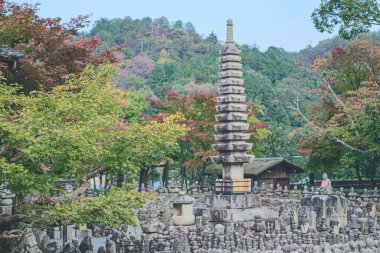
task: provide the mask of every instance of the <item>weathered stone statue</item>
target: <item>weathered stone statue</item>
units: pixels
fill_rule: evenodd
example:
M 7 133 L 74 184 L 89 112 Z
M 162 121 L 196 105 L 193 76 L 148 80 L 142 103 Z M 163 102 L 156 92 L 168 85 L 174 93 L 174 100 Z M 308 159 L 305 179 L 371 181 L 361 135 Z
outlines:
M 254 186 L 253 191 L 255 194 L 259 194 L 260 192 L 260 188 L 257 181 L 254 181 Z
M 288 186 L 285 186 L 283 191 L 282 196 L 286 198 L 289 197 L 290 193 L 290 192 L 287 187 Z
M 99 247 L 99 248 L 97 252 L 98 253 L 106 253 L 106 250 L 104 246 L 103 246 Z
M 191 252 L 190 247 L 188 240 L 188 239 L 185 233 L 181 232 L 180 232 L 175 236 L 174 241 L 173 250 L 176 252 L 190 253 Z
M 73 242 L 68 242 L 64 247 L 62 253 L 80 253 L 79 249 L 77 248 Z
M 282 193 L 282 186 L 278 183 L 277 182 L 275 193 L 276 197 L 281 197 Z
M 331 194 L 333 190 L 330 179 L 328 177 L 326 173 L 323 174 L 323 179 L 321 183 L 320 190 L 321 190 L 326 193 L 329 194 Z
M 364 202 L 368 202 L 369 201 L 369 197 L 368 190 L 366 189 L 364 189 L 362 197 L 362 199 Z
M 170 181 L 167 187 L 168 188 L 168 192 L 171 193 L 178 193 L 180 192 L 180 188 L 178 184 L 174 181 Z
M 50 242 L 46 245 L 45 252 L 48 253 L 57 253 L 59 252 L 58 243 L 56 241 L 52 241 Z
M 66 184 L 65 187 L 66 194 L 67 192 L 68 194 L 73 192 L 73 186 L 71 184 Z
M 373 192 L 372 196 L 371 196 L 374 202 L 377 202 L 380 196 L 379 197 L 378 191 L 378 187 L 375 187 L 373 191 Z
M 355 199 L 357 195 L 353 186 L 352 188 L 351 186 L 350 191 L 348 195 L 350 200 L 354 200 Z
M 91 251 L 91 252 L 93 251 L 93 247 L 92 240 L 90 236 L 85 236 L 80 245 L 79 249 L 81 253 L 86 253 L 87 251 Z
M 106 253 L 116 253 L 116 245 L 114 241 L 108 238 L 106 240 Z
M 72 242 L 76 250 L 75 252 L 78 253 L 80 253 L 79 247 L 80 247 L 78 239 L 73 239 Z

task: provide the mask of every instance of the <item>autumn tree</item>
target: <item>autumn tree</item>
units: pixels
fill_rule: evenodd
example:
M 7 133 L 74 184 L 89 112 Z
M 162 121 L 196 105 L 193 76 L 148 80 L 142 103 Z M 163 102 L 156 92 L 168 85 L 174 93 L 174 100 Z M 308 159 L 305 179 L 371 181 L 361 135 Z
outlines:
M 329 56 L 317 59 L 312 66 L 319 78 L 320 87 L 316 91 L 320 97 L 320 101 L 312 106 L 310 110 L 310 117 L 305 117 L 296 100 L 294 109 L 305 121 L 307 125 L 291 133 L 298 141 L 298 147 L 301 153 L 311 158 L 309 166 L 325 171 L 329 171 L 338 177 L 356 176 L 359 180 L 363 177 L 372 178 L 376 177 L 380 161 L 379 110 L 380 99 L 379 84 L 380 48 L 370 43 L 358 40 L 353 44 L 343 48 L 334 49 Z
M 73 18 L 67 23 L 63 24 L 60 18 L 42 18 L 37 15 L 38 5 L 20 4 L 4 1 L 0 10 L 0 45 L 21 51 L 26 55 L 20 61 L 19 67 L 15 70 L 7 71 L 7 83 L 17 83 L 23 85 L 25 91 L 41 88 L 47 89 L 64 83 L 65 79 L 69 74 L 80 73 L 87 64 L 98 64 L 103 61 L 114 62 L 116 59 L 113 50 L 108 49 L 102 52 L 96 52 L 102 41 L 98 37 L 80 38 L 77 36 L 80 29 L 88 25 L 88 21 L 87 16 L 80 16 Z
M 179 96 L 178 92 L 167 89 L 164 90 L 166 100 L 152 100 L 152 105 L 160 110 L 160 112 L 171 114 L 175 112 L 180 112 L 186 117 L 186 124 L 189 128 L 188 134 L 181 138 L 180 144 L 181 150 L 181 156 L 178 158 L 181 164 L 182 174 L 186 180 L 186 170 L 191 169 L 191 175 L 189 178 L 191 182 L 197 181 L 203 184 L 205 168 L 211 155 L 215 155 L 215 151 L 212 150 L 212 144 L 215 143 L 214 136 L 215 132 L 214 127 L 216 123 L 215 118 L 216 95 L 214 91 L 208 89 L 203 85 L 197 85 L 204 89 L 196 89 L 197 84 L 192 85 L 194 90 L 188 91 L 188 95 Z M 250 115 L 248 121 L 250 125 L 249 131 L 252 135 L 251 140 L 256 144 L 268 135 L 268 131 L 265 129 L 265 125 L 256 118 L 256 114 L 260 114 L 262 111 L 252 103 L 247 111 Z M 257 149 L 257 145 L 255 145 L 254 150 Z

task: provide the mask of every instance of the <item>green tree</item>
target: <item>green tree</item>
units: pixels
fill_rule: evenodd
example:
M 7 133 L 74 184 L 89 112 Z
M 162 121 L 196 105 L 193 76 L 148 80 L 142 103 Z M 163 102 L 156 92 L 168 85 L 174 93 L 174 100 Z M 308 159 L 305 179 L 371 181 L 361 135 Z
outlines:
M 332 33 L 337 26 L 339 26 L 339 34 L 342 38 L 349 39 L 360 33 L 369 31 L 370 27 L 380 24 L 380 10 L 377 0 L 322 0 L 319 8 L 315 9 L 311 16 L 315 26 L 319 32 L 326 32 Z
M 177 154 L 178 148 L 177 139 L 186 133 L 186 127 L 182 124 L 183 118 L 180 114 L 171 115 L 161 122 L 154 121 L 146 122 L 138 115 L 144 107 L 141 98 L 114 88 L 113 83 L 113 66 L 106 65 L 97 68 L 88 66 L 81 75 L 72 75 L 65 84 L 55 87 L 50 91 L 37 91 L 27 96 L 17 93 L 19 87 L 0 84 L 0 138 L 1 142 L 0 165 L 0 184 L 5 183 L 8 189 L 17 194 L 18 213 L 14 217 L 20 218 L 25 216 L 27 207 L 41 202 L 54 204 L 69 201 L 73 201 L 89 187 L 89 180 L 100 173 L 106 173 L 113 177 L 121 173 L 134 177 L 142 166 L 156 164 Z M 63 178 L 75 178 L 78 186 L 72 193 L 51 197 L 57 189 L 57 181 Z M 115 209 L 114 218 L 123 213 L 118 211 L 123 205 L 121 199 L 114 199 Z M 1 228 L 10 218 L 0 219 Z M 107 204 L 108 197 L 102 203 Z
M 164 97 L 164 93 L 163 88 L 169 86 L 169 83 L 174 81 L 173 77 L 176 70 L 177 69 L 174 63 L 167 63 L 163 64 L 157 64 L 153 70 L 152 70 L 150 78 L 148 82 L 149 85 L 151 89 L 157 97 L 162 98 Z

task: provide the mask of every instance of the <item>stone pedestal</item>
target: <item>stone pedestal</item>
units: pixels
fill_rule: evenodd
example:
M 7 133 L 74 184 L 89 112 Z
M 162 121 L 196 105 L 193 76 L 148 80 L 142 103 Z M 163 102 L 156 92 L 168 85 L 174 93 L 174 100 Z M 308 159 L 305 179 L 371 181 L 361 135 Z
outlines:
M 0 206 L 0 215 L 12 215 L 12 206 Z
M 222 195 L 210 195 L 206 197 L 207 205 L 214 208 L 219 209 L 242 209 L 256 207 L 260 206 L 261 203 L 259 194 L 250 193 L 248 194 L 244 194 Z
M 330 226 L 331 222 L 336 223 L 338 227 L 346 227 L 348 222 L 348 217 L 347 213 L 348 207 L 348 202 L 346 198 L 340 195 L 336 195 L 308 195 L 301 199 L 301 203 L 300 214 L 305 217 L 306 217 L 309 222 L 311 228 L 319 230 L 324 229 Z
M 255 215 L 259 215 L 263 216 L 268 215 L 268 217 L 275 217 L 275 212 L 263 207 L 260 207 L 261 203 L 260 195 L 253 193 L 246 194 L 220 195 L 212 195 L 206 196 L 206 200 L 207 208 L 200 210 L 196 210 L 196 213 L 201 213 L 208 216 L 211 222 L 248 222 L 254 220 Z

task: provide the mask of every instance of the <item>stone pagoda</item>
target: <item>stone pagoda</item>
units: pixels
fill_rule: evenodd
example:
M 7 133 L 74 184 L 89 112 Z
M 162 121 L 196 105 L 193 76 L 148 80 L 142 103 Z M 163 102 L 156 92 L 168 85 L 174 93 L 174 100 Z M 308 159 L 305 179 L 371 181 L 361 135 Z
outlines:
M 233 23 L 230 18 L 227 22 L 227 37 L 226 42 L 221 52 L 220 63 L 219 84 L 216 111 L 220 114 L 216 114 L 217 125 L 214 126 L 218 134 L 214 136 L 218 143 L 213 145 L 214 150 L 218 151 L 220 155 L 212 157 L 213 163 L 222 164 L 223 172 L 223 182 L 229 181 L 233 184 L 238 181 L 240 182 L 244 181 L 244 171 L 243 167 L 244 163 L 253 162 L 254 156 L 245 153 L 252 149 L 252 144 L 245 141 L 250 139 L 250 134 L 244 132 L 249 129 L 248 119 L 244 81 L 242 78 L 241 50 L 237 48 L 233 40 Z

